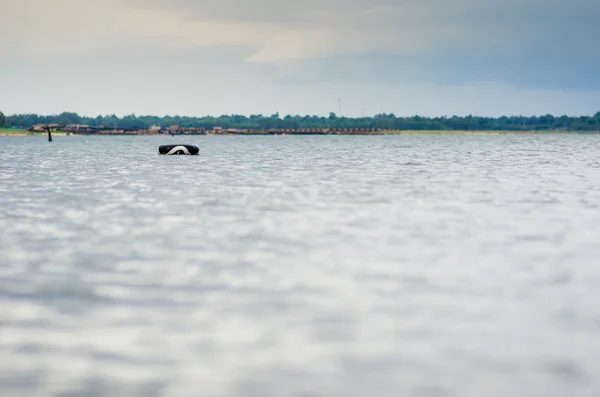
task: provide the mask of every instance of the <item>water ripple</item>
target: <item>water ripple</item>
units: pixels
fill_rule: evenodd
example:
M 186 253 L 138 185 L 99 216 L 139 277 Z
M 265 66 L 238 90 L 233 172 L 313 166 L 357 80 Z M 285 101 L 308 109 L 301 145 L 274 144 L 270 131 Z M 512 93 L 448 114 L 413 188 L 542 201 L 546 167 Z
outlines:
M 52 145 L 37 137 L 1 137 L 0 149 L 0 391 L 9 396 L 199 396 L 399 396 L 597 396 L 599 391 L 600 311 L 593 302 L 600 301 L 599 245 L 600 165 L 600 139 L 596 136 L 463 136 L 407 135 L 375 137 L 186 137 L 201 148 L 201 156 L 157 156 L 156 148 L 166 137 L 56 137 Z

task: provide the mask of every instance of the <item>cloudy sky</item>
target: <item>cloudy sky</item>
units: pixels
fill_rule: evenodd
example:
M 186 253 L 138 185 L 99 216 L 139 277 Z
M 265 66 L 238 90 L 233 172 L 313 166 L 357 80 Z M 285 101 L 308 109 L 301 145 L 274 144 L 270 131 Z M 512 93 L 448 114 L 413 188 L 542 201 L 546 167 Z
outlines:
M 0 110 L 8 114 L 31 112 L 48 114 L 71 110 L 84 115 L 111 114 L 195 115 L 244 114 L 327 114 L 332 111 L 347 116 L 373 115 L 382 111 L 399 115 L 447 115 L 558 114 L 579 115 L 600 112 L 600 1 L 594 0 L 119 0 L 0 0 Z

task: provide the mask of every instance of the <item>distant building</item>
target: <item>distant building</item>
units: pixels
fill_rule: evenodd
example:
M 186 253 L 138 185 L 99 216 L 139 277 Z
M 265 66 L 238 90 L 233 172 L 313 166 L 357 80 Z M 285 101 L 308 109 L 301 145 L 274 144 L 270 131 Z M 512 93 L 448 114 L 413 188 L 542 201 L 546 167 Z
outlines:
M 89 132 L 92 130 L 91 129 L 89 125 L 79 124 L 70 124 L 63 128 L 67 131 L 74 132 Z
M 61 125 L 59 124 L 36 124 L 38 125 L 34 125 L 27 130 L 30 131 L 42 132 L 46 131 L 48 127 L 52 130 L 56 131 L 57 129 L 61 127 Z

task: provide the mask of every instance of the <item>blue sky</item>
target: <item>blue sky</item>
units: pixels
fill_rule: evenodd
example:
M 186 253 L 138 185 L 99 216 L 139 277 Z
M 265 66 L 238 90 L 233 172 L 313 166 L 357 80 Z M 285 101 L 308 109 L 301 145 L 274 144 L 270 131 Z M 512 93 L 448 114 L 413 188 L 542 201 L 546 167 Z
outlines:
M 600 2 L 596 0 L 452 0 L 307 0 L 301 1 L 267 0 L 0 0 L 4 23 L 0 24 L 0 110 L 7 114 L 33 112 L 48 114 L 71 110 L 84 115 L 115 114 L 193 115 L 246 114 L 327 114 L 331 111 L 348 116 L 372 115 L 381 111 L 398 115 L 439 115 L 566 114 L 571 115 L 592 114 L 600 110 L 600 51 L 596 50 L 600 31 Z

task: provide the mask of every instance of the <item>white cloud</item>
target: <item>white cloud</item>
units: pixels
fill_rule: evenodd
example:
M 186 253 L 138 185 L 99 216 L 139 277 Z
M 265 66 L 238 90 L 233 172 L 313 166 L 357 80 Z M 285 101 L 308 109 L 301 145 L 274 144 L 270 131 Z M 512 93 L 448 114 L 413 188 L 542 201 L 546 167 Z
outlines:
M 102 48 L 109 49 L 116 38 L 111 17 L 115 12 L 115 6 L 119 6 L 121 2 L 117 0 L 107 0 L 91 4 L 75 0 L 2 0 L 2 9 L 5 16 L 0 26 L 0 56 L 13 58 L 18 57 L 60 56 L 81 55 L 96 51 Z

